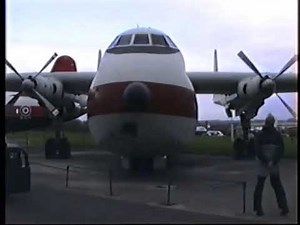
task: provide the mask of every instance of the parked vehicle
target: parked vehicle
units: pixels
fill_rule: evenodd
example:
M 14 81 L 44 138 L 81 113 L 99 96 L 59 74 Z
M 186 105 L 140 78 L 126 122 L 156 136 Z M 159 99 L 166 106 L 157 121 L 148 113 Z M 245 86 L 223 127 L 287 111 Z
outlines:
M 197 126 L 196 129 L 195 134 L 197 135 L 201 135 L 206 134 L 207 130 L 205 127 L 201 126 Z
M 220 131 L 214 130 L 210 130 L 206 132 L 206 135 L 209 136 L 224 136 L 224 134 Z

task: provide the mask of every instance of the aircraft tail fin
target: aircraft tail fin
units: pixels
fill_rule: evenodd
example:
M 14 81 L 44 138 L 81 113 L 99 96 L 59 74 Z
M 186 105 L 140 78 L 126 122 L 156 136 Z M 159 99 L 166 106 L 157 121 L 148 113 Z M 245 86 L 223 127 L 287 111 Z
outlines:
M 51 70 L 51 72 L 76 72 L 77 70 L 76 64 L 75 60 L 71 57 L 67 55 L 63 55 L 58 58 L 57 59 L 54 64 Z

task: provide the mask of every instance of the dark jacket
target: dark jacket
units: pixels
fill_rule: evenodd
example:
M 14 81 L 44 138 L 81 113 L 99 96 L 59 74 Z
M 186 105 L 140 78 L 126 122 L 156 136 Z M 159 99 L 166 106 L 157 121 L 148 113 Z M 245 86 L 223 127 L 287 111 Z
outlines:
M 255 137 L 255 153 L 259 160 L 266 164 L 270 161 L 273 161 L 273 164 L 277 164 L 280 160 L 283 155 L 284 151 L 284 146 L 283 139 L 280 133 L 273 127 L 264 127 Z

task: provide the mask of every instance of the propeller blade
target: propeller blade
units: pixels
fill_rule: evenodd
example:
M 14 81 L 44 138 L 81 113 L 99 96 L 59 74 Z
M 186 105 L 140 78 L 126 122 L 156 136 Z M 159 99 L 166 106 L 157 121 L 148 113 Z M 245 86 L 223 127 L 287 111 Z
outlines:
M 11 65 L 7 59 L 6 62 L 6 63 L 9 68 L 14 71 L 17 76 L 23 81 L 24 79 L 17 71 L 12 65 L 12 63 Z
M 97 66 L 97 70 L 98 70 L 100 65 L 102 53 L 101 54 L 101 49 L 99 49 L 98 56 L 98 60 L 97 64 L 98 62 Z
M 263 76 L 262 75 L 250 60 L 241 50 L 238 54 L 238 55 L 252 70 L 253 71 L 263 79 Z
M 44 97 L 37 91 L 34 89 L 31 90 L 37 95 L 38 99 L 39 99 L 43 102 L 45 106 L 54 117 L 56 117 L 59 113 L 58 109 L 57 109 Z
M 273 79 L 274 80 L 280 76 L 288 69 L 297 61 L 297 57 L 299 56 L 295 55 L 285 64 L 285 65 L 281 70 Z
M 52 56 L 46 63 L 43 67 L 33 78 L 34 80 L 48 65 L 57 57 L 57 53 L 54 53 Z
M 276 93 L 277 96 L 284 105 L 295 119 L 296 119 L 296 114 L 290 106 Z
M 18 92 L 18 93 L 14 95 L 14 97 L 10 99 L 6 105 L 14 105 L 15 103 L 18 99 L 22 93 L 22 91 Z

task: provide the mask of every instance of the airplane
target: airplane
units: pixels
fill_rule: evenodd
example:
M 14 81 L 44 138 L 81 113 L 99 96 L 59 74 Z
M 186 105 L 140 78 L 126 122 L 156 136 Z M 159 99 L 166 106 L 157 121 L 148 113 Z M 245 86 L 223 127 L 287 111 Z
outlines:
M 18 91 L 22 89 L 30 91 L 38 90 L 41 94 L 47 95 L 48 101 L 54 103 L 60 100 L 62 92 L 76 95 L 88 92 L 87 107 L 87 114 L 89 129 L 99 147 L 122 156 L 127 159 L 133 170 L 144 164 L 152 170 L 154 161 L 157 157 L 165 156 L 169 159 L 186 148 L 195 136 L 198 107 L 195 94 L 225 94 L 245 105 L 236 105 L 235 109 L 240 109 L 243 127 L 254 116 L 256 111 L 263 105 L 264 101 L 274 93 L 283 92 L 297 92 L 297 75 L 290 73 L 282 74 L 296 61 L 296 57 L 292 58 L 277 75 L 272 73 L 264 76 L 258 71 L 242 51 L 238 54 L 255 73 L 225 72 L 186 72 L 183 55 L 168 35 L 156 29 L 139 27 L 125 31 L 117 36 L 108 47 L 103 56 L 99 49 L 97 72 L 59 72 L 54 75 L 50 73 L 44 73 L 39 76 L 28 73 L 22 73 L 23 80 L 15 74 L 7 74 L 6 81 L 6 90 Z M 51 87 L 56 84 L 61 95 L 56 96 Z M 260 99 L 259 104 L 252 104 L 253 99 Z M 54 107 L 47 107 L 51 113 L 55 111 Z M 49 84 L 48 88 L 42 88 L 45 83 Z M 229 103 L 228 108 L 232 108 Z
M 7 102 L 5 106 L 5 133 L 20 131 L 49 126 L 53 124 L 55 125 L 55 138 L 48 139 L 45 144 L 45 154 L 46 158 L 52 158 L 56 157 L 65 158 L 69 158 L 70 156 L 71 147 L 66 137 L 63 136 L 61 125 L 63 123 L 77 118 L 86 113 L 85 107 L 76 106 L 75 102 L 65 97 L 63 105 L 60 109 L 59 115 L 55 117 L 49 113 L 49 111 L 43 102 L 43 99 L 37 99 L 35 98 L 25 91 L 21 91 Z M 67 71 L 77 71 L 75 61 L 69 56 L 63 55 L 56 60 L 50 72 L 55 76 L 56 72 Z M 81 106 L 87 103 L 80 102 Z M 43 93 L 48 90 L 42 89 Z M 51 87 L 55 87 L 55 82 Z M 61 102 L 56 102 L 56 106 Z M 46 92 L 43 96 L 47 96 Z

